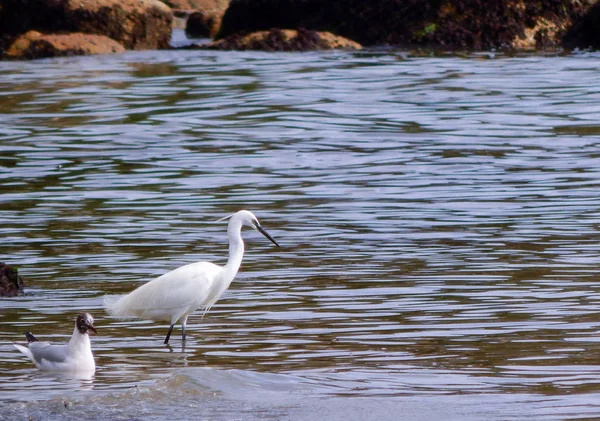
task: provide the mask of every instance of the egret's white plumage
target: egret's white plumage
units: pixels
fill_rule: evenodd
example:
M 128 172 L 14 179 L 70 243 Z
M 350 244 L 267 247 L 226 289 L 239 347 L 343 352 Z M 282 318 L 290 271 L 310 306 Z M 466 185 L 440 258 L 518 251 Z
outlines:
M 205 314 L 227 289 L 236 275 L 241 264 L 244 252 L 244 243 L 241 236 L 241 229 L 244 225 L 256 229 L 271 241 L 278 246 L 276 242 L 262 227 L 255 216 L 250 211 L 242 210 L 222 220 L 229 219 L 228 229 L 229 245 L 229 258 L 225 266 L 221 267 L 209 262 L 197 262 L 180 267 L 140 286 L 132 292 L 115 300 L 106 302 L 106 308 L 111 315 L 122 318 L 130 317 L 168 322 L 170 327 L 164 343 L 168 343 L 174 325 L 180 320 L 182 327 L 182 338 L 185 342 L 185 330 L 188 316 L 198 309 L 203 309 Z
M 28 341 L 27 347 L 17 344 L 13 344 L 18 350 L 26 356 L 40 369 L 50 371 L 70 372 L 75 373 L 93 374 L 95 370 L 95 363 L 91 348 L 91 344 L 88 332 L 88 330 L 96 331 L 93 325 L 93 317 L 88 313 L 83 313 L 78 315 L 72 337 L 67 344 L 60 345 L 39 341 L 29 332 L 25 333 Z

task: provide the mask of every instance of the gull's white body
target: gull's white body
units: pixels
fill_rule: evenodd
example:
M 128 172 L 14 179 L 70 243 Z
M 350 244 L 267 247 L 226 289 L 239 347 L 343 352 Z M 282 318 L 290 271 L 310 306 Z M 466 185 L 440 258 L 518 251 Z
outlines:
M 18 350 L 26 356 L 41 370 L 61 372 L 84 373 L 94 373 L 96 368 L 94 358 L 92 353 L 89 335 L 80 333 L 76 327 L 70 340 L 67 344 L 61 345 L 51 344 L 48 342 L 37 341 L 29 343 L 27 347 L 17 344 L 13 344 Z
M 170 322 L 171 328 L 165 342 L 167 344 L 173 325 L 180 321 L 182 326 L 182 335 L 185 341 L 185 329 L 188 316 L 193 312 L 201 308 L 205 314 L 228 288 L 235 277 L 241 264 L 244 252 L 244 243 L 241 236 L 241 229 L 243 225 L 250 226 L 259 230 L 272 241 L 277 244 L 262 228 L 255 217 L 251 212 L 243 210 L 233 215 L 230 219 L 228 227 L 229 247 L 229 258 L 225 266 L 218 266 L 209 262 L 197 262 L 180 267 L 157 278 L 139 287 L 132 292 L 114 301 L 105 303 L 109 313 L 116 317 L 126 318 L 130 317 Z

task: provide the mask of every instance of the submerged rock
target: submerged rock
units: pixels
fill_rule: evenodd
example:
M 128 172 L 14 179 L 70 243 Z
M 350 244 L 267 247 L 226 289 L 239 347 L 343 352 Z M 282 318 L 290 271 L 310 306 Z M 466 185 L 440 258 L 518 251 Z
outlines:
M 211 43 L 199 48 L 222 50 L 251 50 L 274 51 L 304 51 L 330 49 L 362 49 L 361 45 L 353 41 L 333 34 L 328 32 L 319 32 L 300 29 L 301 30 L 290 30 L 272 29 L 268 31 L 260 31 L 242 35 L 234 35 Z
M 15 296 L 22 292 L 24 286 L 24 282 L 22 277 L 18 275 L 18 270 L 4 263 L 0 262 L 0 296 Z
M 6 53 L 8 58 L 17 59 L 33 59 L 51 57 L 80 55 L 103 54 L 124 52 L 125 48 L 115 40 L 102 35 L 98 35 L 79 33 L 74 33 L 57 35 L 53 34 L 47 35 L 42 34 L 36 31 L 31 31 L 17 38 L 14 42 L 8 49 Z
M 232 0 L 224 16 L 218 38 L 225 38 L 237 33 L 244 33 L 265 30 L 273 27 L 286 28 L 305 28 L 318 31 L 329 31 L 357 41 L 364 45 L 392 45 L 479 49 L 504 48 L 529 48 L 561 45 L 562 37 L 572 25 L 584 16 L 596 0 L 542 0 L 538 1 L 490 0 L 348 0 L 343 2 L 327 0 Z

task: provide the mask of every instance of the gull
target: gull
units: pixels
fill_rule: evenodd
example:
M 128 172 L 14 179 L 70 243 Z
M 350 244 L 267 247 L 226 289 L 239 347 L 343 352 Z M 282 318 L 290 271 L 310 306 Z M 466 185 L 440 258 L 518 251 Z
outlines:
M 39 369 L 48 371 L 63 372 L 94 373 L 95 369 L 95 363 L 91 348 L 90 338 L 88 332 L 90 330 L 96 333 L 93 317 L 88 313 L 81 313 L 77 317 L 72 337 L 68 343 L 59 345 L 40 341 L 28 331 L 25 335 L 28 343 L 27 347 L 17 344 L 13 344 L 19 351 L 30 359 Z
M 198 309 L 203 308 L 203 317 L 227 289 L 235 277 L 241 264 L 244 252 L 244 243 L 241 236 L 242 226 L 248 226 L 257 230 L 278 247 L 278 243 L 267 233 L 253 213 L 246 210 L 242 210 L 234 214 L 221 218 L 217 222 L 229 219 L 228 227 L 229 249 L 229 257 L 227 263 L 222 267 L 209 262 L 197 262 L 180 267 L 142 285 L 130 293 L 115 300 L 107 300 L 105 304 L 108 312 L 112 315 L 121 318 L 130 318 L 147 319 L 157 321 L 168 321 L 170 326 L 163 344 L 168 344 L 173 329 L 176 323 L 180 320 L 182 329 L 182 341 L 186 341 L 186 324 L 189 315 Z

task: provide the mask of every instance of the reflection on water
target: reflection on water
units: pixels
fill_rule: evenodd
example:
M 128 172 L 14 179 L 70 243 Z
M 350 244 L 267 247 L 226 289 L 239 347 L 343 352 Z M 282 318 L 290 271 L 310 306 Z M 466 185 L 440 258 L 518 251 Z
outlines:
M 30 284 L 27 295 L 0 302 L 0 392 L 9 400 L 58 399 L 69 391 L 84 393 L 81 386 L 41 375 L 10 346 L 27 330 L 47 340 L 66 341 L 76 313 L 83 310 L 93 313 L 100 333 L 92 339 L 99 369 L 92 382 L 94 405 L 110 405 L 101 399 L 118 399 L 124 406 L 134 387 L 158 391 L 168 381 L 193 394 L 213 396 L 205 390 L 225 390 L 227 405 L 214 397 L 213 416 L 226 418 L 244 405 L 228 402 L 238 385 L 283 388 L 287 382 L 318 400 L 320 396 L 419 397 L 462 394 L 455 405 L 457 417 L 477 419 L 469 395 L 480 396 L 485 405 L 511 405 L 494 397 L 504 392 L 519 395 L 509 404 L 532 409 L 528 416 L 570 416 L 594 411 L 600 379 L 600 311 L 598 290 L 600 187 L 599 67 L 596 53 L 561 57 L 448 57 L 412 58 L 393 52 L 279 54 L 178 51 L 7 63 L 0 70 L 0 233 L 4 246 L 0 260 L 18 266 Z M 120 321 L 107 317 L 102 307 L 104 295 L 121 294 L 179 265 L 205 259 L 222 265 L 227 259 L 226 225 L 215 220 L 242 208 L 251 209 L 283 248 L 277 249 L 253 231 L 245 232 L 246 256 L 240 273 L 228 292 L 202 321 L 199 314 L 189 318 L 189 340 L 184 351 L 176 331 L 171 349 L 162 345 L 166 325 L 144 321 Z M 299 398 L 289 398 L 268 416 L 298 414 Z M 234 376 L 232 382 L 212 382 L 199 374 Z M 203 377 L 203 382 L 180 386 L 178 376 Z M 324 413 L 346 407 L 332 399 L 331 406 L 319 407 Z M 556 398 L 553 406 L 531 394 Z

